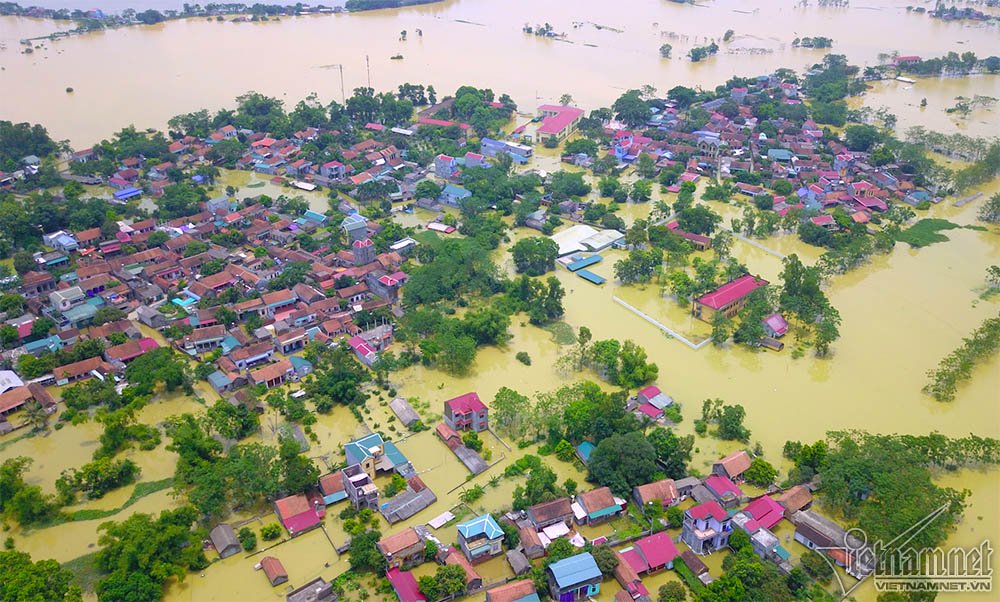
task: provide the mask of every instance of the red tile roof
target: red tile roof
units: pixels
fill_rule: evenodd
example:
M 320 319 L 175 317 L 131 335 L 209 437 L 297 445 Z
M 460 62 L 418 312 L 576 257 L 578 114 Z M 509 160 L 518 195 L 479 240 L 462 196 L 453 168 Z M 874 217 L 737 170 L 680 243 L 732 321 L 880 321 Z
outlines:
M 426 602 L 427 598 L 420 592 L 416 579 L 410 571 L 401 571 L 397 568 L 393 568 L 386 573 L 387 578 L 393 587 L 400 601 L 401 602 Z
M 692 507 L 688 511 L 694 519 L 703 519 L 710 516 L 719 521 L 723 521 L 727 518 L 727 514 L 719 504 L 719 503 L 713 500 Z
M 449 400 L 445 402 L 446 406 L 451 408 L 453 413 L 474 413 L 487 409 L 476 392 L 471 392 Z
M 748 295 L 759 288 L 768 284 L 766 280 L 748 274 L 725 284 L 713 291 L 699 298 L 697 302 L 701 304 L 717 310 L 727 306 L 732 303 Z
M 584 114 L 583 110 L 575 107 L 556 105 L 543 105 L 539 107 L 539 111 L 546 112 L 557 112 L 552 116 L 543 118 L 541 125 L 538 129 L 538 132 L 544 134 L 558 134 L 561 132 L 575 120 L 579 118 Z

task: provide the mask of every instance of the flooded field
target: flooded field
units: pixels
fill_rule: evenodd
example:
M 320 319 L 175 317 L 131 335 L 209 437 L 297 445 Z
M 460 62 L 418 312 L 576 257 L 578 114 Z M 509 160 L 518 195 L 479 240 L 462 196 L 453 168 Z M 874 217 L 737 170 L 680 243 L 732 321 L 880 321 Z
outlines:
M 96 33 L 44 44 L 31 55 L 21 54 L 20 39 L 52 32 L 54 23 L 12 18 L 0 18 L 0 88 L 17 91 L 0 97 L 0 117 L 44 123 L 55 137 L 82 148 L 131 123 L 141 127 L 162 127 L 171 116 L 198 109 L 228 106 L 238 94 L 253 89 L 294 103 L 314 91 L 324 100 L 341 100 L 340 64 L 347 91 L 370 82 L 376 89 L 391 89 L 403 82 L 434 84 L 441 96 L 466 83 L 508 93 L 528 111 L 567 92 L 586 108 L 607 105 L 624 90 L 650 83 L 664 91 L 678 84 L 716 86 L 734 75 L 758 75 L 782 66 L 800 69 L 821 59 L 824 51 L 792 48 L 795 37 L 823 35 L 834 39 L 834 50 L 860 65 L 875 65 L 881 52 L 934 56 L 971 50 L 983 56 L 995 52 L 997 29 L 980 24 L 946 23 L 906 11 L 909 0 L 886 0 L 876 5 L 845 8 L 802 7 L 794 0 L 759 1 L 753 9 L 741 0 L 717 0 L 693 6 L 658 0 L 636 0 L 625 10 L 617 3 L 589 0 L 572 3 L 572 12 L 560 0 L 450 0 L 398 11 L 374 11 L 361 14 L 288 18 L 266 23 L 219 23 L 194 19 Z M 691 47 L 720 39 L 731 28 L 736 38 L 710 60 L 694 64 L 683 57 Z M 544 39 L 523 33 L 521 27 L 549 22 L 565 39 Z M 995 84 L 976 78 L 964 91 L 997 96 Z M 888 105 L 911 103 L 912 92 L 900 90 L 881 102 Z M 657 49 L 670 42 L 674 58 L 662 59 Z M 400 30 L 424 32 L 400 42 Z M 926 112 L 941 112 L 941 104 L 934 102 Z M 950 91 L 941 102 L 953 103 Z M 389 60 L 399 52 L 405 60 Z

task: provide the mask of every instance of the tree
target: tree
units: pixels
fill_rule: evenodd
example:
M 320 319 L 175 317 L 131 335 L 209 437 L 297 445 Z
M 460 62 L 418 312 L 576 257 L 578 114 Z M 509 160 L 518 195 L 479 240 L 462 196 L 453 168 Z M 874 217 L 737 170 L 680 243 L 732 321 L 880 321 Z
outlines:
M 242 527 L 238 533 L 238 538 L 244 551 L 248 552 L 256 548 L 257 542 L 256 534 L 248 527 Z
M 55 321 L 46 316 L 37 319 L 32 323 L 31 334 L 32 337 L 41 338 L 47 336 L 56 326 Z
M 188 506 L 172 510 L 165 510 L 156 518 L 148 514 L 137 513 L 121 522 L 106 522 L 98 527 L 100 548 L 96 556 L 96 566 L 107 576 L 97 583 L 99 598 L 102 602 L 122 599 L 156 600 L 160 597 L 151 597 L 152 583 L 159 589 L 161 598 L 163 585 L 173 576 L 182 581 L 188 571 L 201 569 L 209 565 L 200 544 L 206 535 L 204 530 L 191 528 L 198 514 L 192 507 Z M 133 598 L 126 596 L 120 599 L 126 584 L 138 586 L 136 591 L 144 592 L 144 596 Z
M 694 443 L 694 435 L 680 436 L 676 435 L 672 430 L 657 427 L 646 437 L 655 450 L 656 457 L 668 478 L 681 479 L 688 474 L 688 464 L 691 460 Z
M 600 545 L 592 547 L 591 554 L 602 574 L 607 578 L 613 576 L 615 570 L 619 563 L 618 557 L 614 550 L 608 546 L 604 545 Z
M 115 571 L 98 583 L 96 590 L 99 602 L 159 602 L 163 596 L 162 586 L 157 583 L 148 575 L 136 572 Z
M 440 196 L 442 189 L 438 184 L 431 180 L 426 179 L 419 182 L 416 187 L 414 194 L 415 198 L 420 199 L 427 198 L 432 199 L 436 199 Z
M 870 151 L 880 140 L 882 136 L 877 128 L 871 125 L 860 124 L 858 125 L 850 125 L 845 130 L 845 143 L 849 150 L 855 151 L 866 152 Z
M 600 442 L 592 453 L 588 463 L 589 479 L 600 484 L 610 487 L 617 495 L 626 496 L 630 494 L 634 486 L 651 482 L 658 471 L 656 463 L 656 453 L 653 447 L 640 432 L 631 432 L 623 435 L 615 434 Z
M 33 600 L 59 602 L 80 602 L 83 598 L 79 587 L 73 584 L 74 576 L 72 572 L 63 568 L 54 560 L 41 560 L 33 562 L 29 554 L 12 550 L 0 551 L 0 574 L 4 575 L 0 583 L 0 602 L 17 602 Z
M 18 251 L 12 256 L 13 266 L 16 272 L 21 275 L 34 270 L 37 268 L 37 264 L 32 254 L 26 251 Z
M 460 565 L 444 565 L 438 567 L 434 574 L 421 576 L 418 580 L 418 586 L 421 592 L 432 602 L 464 592 L 466 588 L 466 578 L 465 569 Z
M 95 325 L 99 325 L 120 320 L 125 318 L 125 312 L 115 307 L 102 307 L 96 311 L 93 320 Z
M 978 214 L 978 218 L 983 221 L 991 223 L 1000 223 L 1000 193 L 995 193 L 980 207 Z M 17 256 L 15 254 L 15 268 L 21 274 L 21 270 L 17 268 L 16 259 Z
M 677 216 L 677 222 L 681 229 L 697 234 L 710 235 L 714 232 L 717 226 L 723 220 L 720 216 L 707 207 L 701 205 L 686 208 L 679 212 Z
M 683 86 L 676 86 L 669 90 L 667 94 L 668 98 L 676 103 L 680 109 L 684 109 L 691 105 L 698 97 L 698 94 L 696 90 Z
M 301 455 L 299 444 L 294 438 L 289 437 L 281 439 L 279 450 L 279 457 L 282 467 L 283 480 L 281 486 L 287 493 L 300 493 L 316 483 L 320 475 L 319 470 L 310 458 Z
M 514 438 L 521 438 L 527 429 L 531 408 L 531 403 L 528 397 L 523 395 L 516 391 L 507 387 L 501 387 L 496 394 L 491 405 L 492 422 L 500 432 L 507 434 Z
M 686 589 L 680 582 L 674 581 L 670 581 L 659 588 L 658 593 L 657 602 L 686 602 Z
M 742 405 L 737 404 L 735 405 L 723 405 L 718 420 L 719 424 L 718 435 L 721 439 L 728 440 L 736 440 L 745 442 L 749 440 L 750 431 L 743 426 L 743 421 L 745 417 L 745 411 Z
M 773 483 L 778 473 L 778 471 L 768 462 L 762 458 L 758 457 L 753 459 L 750 466 L 744 474 L 745 480 L 755 485 L 762 487 L 767 487 Z
M 638 127 L 644 125 L 650 117 L 649 104 L 643 99 L 640 90 L 629 90 L 617 99 L 612 106 L 616 118 L 631 127 Z
M 834 570 L 829 561 L 825 559 L 818 553 L 812 550 L 808 550 L 800 557 L 801 568 L 809 575 L 821 583 L 828 583 L 834 577 Z
M 672 45 L 668 43 L 660 45 L 659 51 L 661 58 L 670 58 L 672 51 Z
M 353 535 L 348 550 L 350 568 L 355 571 L 368 572 L 379 574 L 384 573 L 386 565 L 385 558 L 375 545 L 381 538 L 381 533 L 377 530 L 369 530 L 357 535 Z
M 511 247 L 510 252 L 513 257 L 515 268 L 518 273 L 525 273 L 530 276 L 538 276 L 555 269 L 555 262 L 559 251 L 557 243 L 548 237 L 528 237 L 520 240 Z

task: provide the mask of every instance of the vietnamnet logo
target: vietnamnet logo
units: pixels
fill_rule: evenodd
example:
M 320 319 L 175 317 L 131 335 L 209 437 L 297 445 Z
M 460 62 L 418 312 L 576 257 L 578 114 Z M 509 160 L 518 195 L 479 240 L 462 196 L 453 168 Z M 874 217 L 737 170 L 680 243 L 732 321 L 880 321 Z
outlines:
M 889 542 L 876 541 L 869 544 L 866 532 L 856 528 L 848 530 L 841 546 L 815 548 L 831 566 L 835 564 L 857 580 L 853 584 L 845 582 L 840 572 L 834 571 L 842 599 L 846 598 L 870 578 L 877 592 L 899 592 L 992 593 L 992 544 L 988 539 L 973 547 L 940 547 L 917 549 L 909 545 L 913 538 L 949 509 L 946 503 Z

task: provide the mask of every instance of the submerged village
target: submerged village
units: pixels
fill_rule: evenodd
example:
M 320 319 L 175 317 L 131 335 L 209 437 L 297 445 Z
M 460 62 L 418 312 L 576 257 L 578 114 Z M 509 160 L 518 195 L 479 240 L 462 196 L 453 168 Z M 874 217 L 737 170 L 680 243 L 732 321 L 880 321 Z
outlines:
M 845 99 L 863 92 L 867 79 L 923 74 L 953 67 L 995 74 L 1000 58 L 896 56 L 872 73 L 832 53 L 803 73 L 790 70 L 731 80 L 713 89 L 628 90 L 608 108 L 578 109 L 568 95 L 560 103 L 520 108 L 506 95 L 465 85 L 440 99 L 432 86 L 406 84 L 389 93 L 361 87 L 341 105 L 309 98 L 288 109 L 277 99 L 249 92 L 231 109 L 176 116 L 165 133 L 129 128 L 87 149 L 68 149 L 39 126 L 1 124 L 0 216 L 3 262 L 0 392 L 0 501 L 4 599 L 79 600 L 241 599 L 438 601 L 463 598 L 501 602 L 601 600 L 673 601 L 877 599 L 867 580 L 885 560 L 868 542 L 886 541 L 943 504 L 940 522 L 913 537 L 914 549 L 941 545 L 963 517 L 968 491 L 934 482 L 941 471 L 994 465 L 1000 457 L 996 439 L 937 435 L 836 431 L 817 441 L 799 441 L 791 430 L 782 449 L 755 445 L 749 426 L 756 410 L 739 399 L 678 398 L 671 385 L 683 365 L 664 365 L 633 340 L 594 337 L 588 324 L 563 322 L 568 298 L 588 290 L 697 359 L 705 346 L 820 363 L 836 353 L 843 319 L 824 291 L 827 282 L 903 245 L 916 248 L 938 242 L 950 228 L 996 236 L 1000 194 L 982 191 L 1000 172 L 1000 142 L 915 130 L 898 139 L 890 115 L 848 110 Z M 551 366 L 550 390 L 526 390 L 513 366 L 499 389 L 413 395 L 402 375 L 416 369 L 461 377 L 520 329 L 542 329 L 560 341 L 558 357 L 516 353 L 517 366 Z M 1000 325 L 991 317 L 931 373 L 924 394 L 953 401 L 997 349 Z M 20 453 L 22 445 L 69 436 L 83 431 L 93 444 L 62 460 Z M 75 524 L 86 525 L 86 547 L 57 563 L 42 559 Z M 766 278 L 732 251 L 741 243 L 782 264 L 779 278 Z M 960 225 L 932 215 L 943 207 L 968 206 L 978 225 Z M 776 237 L 794 238 L 816 252 L 809 257 L 773 249 Z M 32 477 L 32 464 L 60 464 L 47 483 Z M 654 292 L 654 303 L 641 303 L 620 291 L 638 286 Z M 986 304 L 1000 281 L 995 265 L 983 276 Z M 914 593 L 879 600 L 927 600 Z M 166 450 L 151 462 L 142 453 Z

